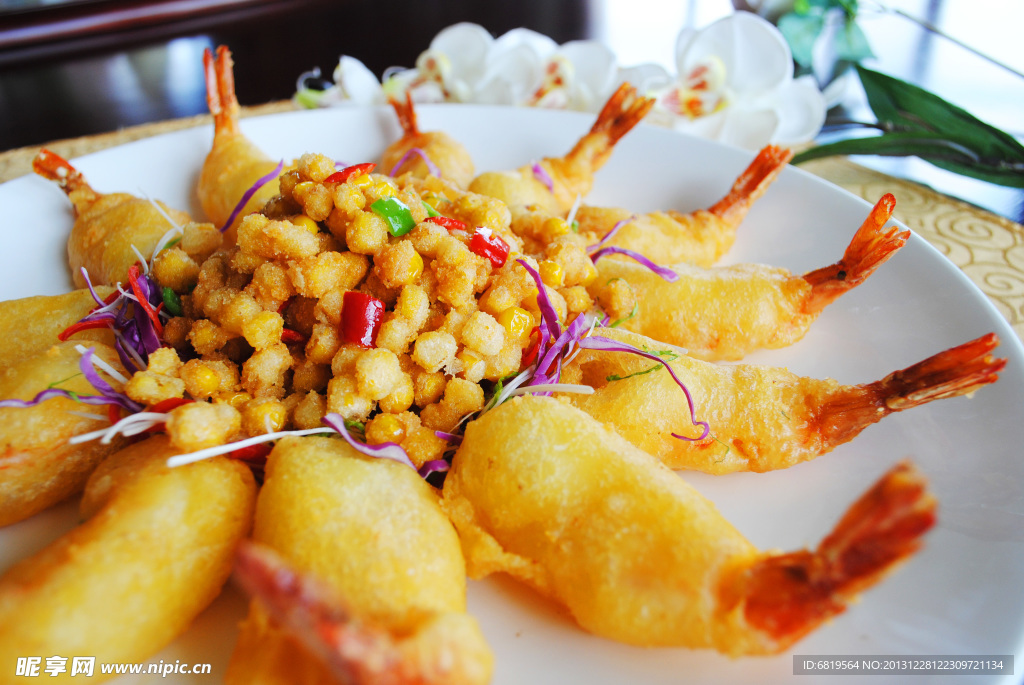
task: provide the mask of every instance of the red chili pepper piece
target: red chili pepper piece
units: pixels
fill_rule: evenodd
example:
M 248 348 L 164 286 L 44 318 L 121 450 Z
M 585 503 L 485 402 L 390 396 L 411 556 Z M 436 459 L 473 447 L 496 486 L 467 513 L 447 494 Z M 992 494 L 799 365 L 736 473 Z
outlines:
M 470 239 L 469 243 L 469 247 L 472 252 L 489 260 L 495 268 L 499 268 L 504 265 L 507 259 L 510 249 L 509 245 L 501 238 L 488 232 L 484 233 L 477 230 Z
M 117 423 L 121 419 L 121 415 L 120 406 L 113 404 L 108 405 L 108 419 L 112 425 Z
M 363 163 L 347 167 L 328 176 L 322 183 L 344 183 L 352 177 L 361 174 L 368 174 L 376 167 L 376 163 Z
M 137 303 L 143 310 L 153 323 L 155 329 L 158 336 L 163 336 L 163 327 L 156 312 L 143 293 L 138 283 L 139 275 L 139 269 L 137 264 L 130 267 L 128 273 L 129 280 L 133 293 L 137 299 Z
M 281 341 L 285 343 L 305 343 L 307 340 L 305 336 L 296 331 L 287 328 L 282 331 Z
M 354 291 L 346 291 L 343 298 L 341 329 L 342 335 L 345 341 L 367 348 L 375 347 L 375 342 L 383 317 L 385 306 L 382 301 L 369 295 Z
M 110 327 L 112 324 L 112 319 L 99 319 L 88 321 L 80 321 L 70 326 L 58 335 L 58 339 L 63 342 L 73 335 L 81 331 L 85 330 Z
M 425 221 L 431 222 L 441 226 L 450 231 L 459 230 L 468 230 L 466 224 L 462 221 L 453 218 L 442 216 L 433 216 L 427 218 Z
M 166 413 L 182 405 L 194 402 L 192 399 L 178 398 L 168 398 L 157 403 L 151 406 L 147 411 L 157 413 Z
M 273 448 L 273 443 L 258 443 L 260 444 L 251 445 L 234 450 L 226 455 L 230 458 L 236 459 L 247 462 L 263 463 Z
M 522 358 L 521 367 L 526 367 L 531 365 L 536 359 L 539 347 L 540 340 L 539 336 L 540 330 L 536 325 L 531 331 L 530 336 L 531 341 L 536 333 L 537 339 L 527 349 Z

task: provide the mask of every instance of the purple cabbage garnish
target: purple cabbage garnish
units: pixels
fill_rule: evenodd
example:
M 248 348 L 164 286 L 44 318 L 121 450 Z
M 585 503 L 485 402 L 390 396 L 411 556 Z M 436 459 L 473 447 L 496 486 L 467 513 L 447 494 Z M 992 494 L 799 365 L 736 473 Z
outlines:
M 441 171 L 433 161 L 429 157 L 424 150 L 418 147 L 413 147 L 408 150 L 394 166 L 388 174 L 390 176 L 395 176 L 396 172 L 405 164 L 412 155 L 418 155 L 424 162 L 428 168 L 429 173 L 439 178 L 442 177 Z
M 359 452 L 369 457 L 389 459 L 406 465 L 416 470 L 415 466 L 403 448 L 394 442 L 387 442 L 375 445 L 370 445 L 355 440 L 350 434 L 341 415 L 334 413 L 329 413 L 322 418 L 322 423 L 338 432 L 346 441 L 351 446 Z
M 284 164 L 283 160 L 276 165 L 273 171 L 260 178 L 244 193 L 227 220 L 223 226 L 219 229 L 222 233 L 229 228 L 242 210 L 249 201 L 261 187 L 277 178 L 283 168 Z
M 40 392 L 31 400 L 8 399 L 0 400 L 0 408 L 16 407 L 21 408 L 34 407 L 51 398 L 62 397 L 90 405 L 117 405 L 133 413 L 141 411 L 144 407 L 111 387 L 97 372 L 92 363 L 95 348 L 88 348 L 79 361 L 79 367 L 84 376 L 100 394 L 96 395 L 85 395 L 58 388 L 49 388 Z
M 447 472 L 450 468 L 449 463 L 443 459 L 438 459 L 425 462 L 417 471 L 421 477 L 425 478 L 434 473 Z
M 666 267 L 660 266 L 656 264 L 646 257 L 638 252 L 620 247 L 610 246 L 599 250 L 590 255 L 592 262 L 596 263 L 600 258 L 608 254 L 623 254 L 635 260 L 669 282 L 675 282 L 680 277 L 676 272 Z
M 546 186 L 549 192 L 554 193 L 554 181 L 540 163 L 534 163 L 532 166 L 532 171 L 535 178 Z
M 586 248 L 587 253 L 590 254 L 596 251 L 600 248 L 607 242 L 613 238 L 622 227 L 638 218 L 634 215 L 626 219 L 621 220 L 615 224 L 611 230 L 596 243 Z

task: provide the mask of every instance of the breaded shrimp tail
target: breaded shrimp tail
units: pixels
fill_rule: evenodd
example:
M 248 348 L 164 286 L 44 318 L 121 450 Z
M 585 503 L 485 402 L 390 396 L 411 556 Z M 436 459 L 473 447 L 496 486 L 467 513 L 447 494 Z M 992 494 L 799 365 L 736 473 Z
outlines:
M 851 388 L 852 392 L 836 394 L 817 411 L 821 426 L 821 432 L 829 443 L 838 444 L 851 440 L 865 427 L 880 420 L 891 413 L 908 409 L 939 399 L 950 398 L 971 393 L 981 387 L 995 382 L 1008 360 L 994 357 L 989 353 L 1000 343 L 996 333 L 989 334 L 939 353 L 905 369 L 896 371 L 876 382 Z
M 314 654 L 339 682 L 352 685 L 390 683 L 412 683 L 429 684 L 481 682 L 486 679 L 461 673 L 463 668 L 475 668 L 473 663 L 460 663 L 459 640 L 464 637 L 457 624 L 441 618 L 438 623 L 444 622 L 445 631 L 427 631 L 429 649 L 422 649 L 423 633 L 399 638 L 382 627 L 362 620 L 323 585 L 307 574 L 298 573 L 268 546 L 245 542 L 238 548 L 233 577 L 251 595 L 256 598 L 277 624 L 298 640 L 305 649 Z M 422 658 L 429 653 L 433 659 Z
M 936 522 L 936 499 L 928 492 L 925 478 L 908 462 L 902 462 L 889 471 L 849 509 L 832 532 L 813 553 L 807 550 L 767 557 L 743 571 L 740 592 L 743 618 L 748 625 L 768 637 L 776 652 L 783 650 L 829 618 L 844 611 L 846 603 L 858 593 L 874 584 L 897 565 L 919 549 L 922 537 Z
M 708 210 L 732 225 L 738 225 L 746 215 L 755 201 L 761 197 L 777 176 L 793 157 L 793 151 L 787 148 L 771 145 L 763 148 L 747 168 L 736 180 L 728 194 Z
M 215 120 L 215 135 L 234 134 L 238 133 L 238 122 L 239 106 L 235 92 L 233 74 L 233 62 L 230 51 L 226 46 L 221 45 L 217 49 L 216 59 L 207 47 L 203 55 L 208 107 Z
M 74 207 L 76 215 L 82 213 L 98 199 L 100 195 L 88 184 L 83 175 L 66 160 L 46 148 L 42 148 L 33 160 L 32 166 L 35 173 L 49 180 L 56 182 L 59 186 L 68 196 Z
M 863 282 L 882 264 L 904 245 L 910 236 L 910 231 L 901 231 L 894 226 L 886 232 L 883 228 L 891 216 L 895 205 L 894 195 L 886 194 L 876 204 L 853 238 L 839 262 L 807 273 L 803 277 L 812 287 L 812 291 L 804 306 L 804 313 L 816 314 L 843 294 Z
M 421 132 L 418 129 L 416 113 L 412 99 L 411 93 L 407 91 L 404 101 L 396 98 L 389 98 L 389 103 L 393 108 L 400 125 L 403 131 L 404 136 L 409 137 L 419 136 Z

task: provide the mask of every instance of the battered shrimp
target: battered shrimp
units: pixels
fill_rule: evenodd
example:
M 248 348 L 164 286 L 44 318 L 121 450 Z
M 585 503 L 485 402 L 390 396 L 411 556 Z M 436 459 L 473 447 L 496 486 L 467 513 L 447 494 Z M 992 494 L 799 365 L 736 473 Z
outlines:
M 260 600 L 253 603 L 228 669 L 226 683 L 252 685 L 259 683 L 335 683 L 334 672 L 346 683 L 443 683 L 452 685 L 486 683 L 492 670 L 492 656 L 474 619 L 465 613 L 465 568 L 456 533 L 439 507 L 436 493 L 408 466 L 388 460 L 365 457 L 338 439 L 310 437 L 280 440 L 268 458 L 265 483 L 258 499 L 253 539 L 274 550 L 295 571 L 315 577 L 332 597 L 330 609 L 301 591 L 306 581 L 269 576 L 273 568 L 242 555 L 239 573 Z
M 401 139 L 389 146 L 384 152 L 381 159 L 381 170 L 392 176 L 410 174 L 418 179 L 439 173 L 441 177 L 460 188 L 466 188 L 474 177 L 474 165 L 468 151 L 463 145 L 442 131 L 421 132 L 418 128 L 416 114 L 411 96 L 408 92 L 404 103 L 394 99 L 390 100 L 404 133 Z M 434 168 L 429 167 L 427 160 Z
M 969 394 L 995 381 L 1007 362 L 989 354 L 999 343 L 993 333 L 945 351 L 874 382 L 858 385 L 843 385 L 834 380 L 800 377 L 783 368 L 752 365 L 720 365 L 692 359 L 676 348 L 628 332 L 600 329 L 600 335 L 649 350 L 666 350 L 673 354 L 663 356 L 693 397 L 696 418 L 709 424 L 711 433 L 704 440 L 692 441 L 672 437 L 672 432 L 697 437 L 701 429 L 693 427 L 685 398 L 668 372 L 647 360 L 627 353 L 584 350 L 567 366 L 562 378 L 595 387 L 594 395 L 569 395 L 568 400 L 599 421 L 610 424 L 628 440 L 676 469 L 692 469 L 714 474 L 782 469 L 820 456 L 857 436 L 863 429 L 889 415 L 935 400 Z
M 272 173 L 277 165 L 242 133 L 239 126 L 239 105 L 235 94 L 231 54 L 226 45 L 217 48 L 216 60 L 209 50 L 204 51 L 204 60 L 208 107 L 214 119 L 214 135 L 212 147 L 203 164 L 197 187 L 200 204 L 207 218 L 225 232 L 225 240 L 234 245 L 237 226 L 244 216 L 260 210 L 268 200 L 280 192 L 277 175 L 260 187 L 236 214 L 235 209 L 245 194 L 262 178 Z
M 88 285 L 80 270 L 85 267 L 93 284 L 115 285 L 128 282 L 127 273 L 129 268 L 139 261 L 139 254 L 148 259 L 161 238 L 176 225 L 181 226 L 192 221 L 185 212 L 169 208 L 162 203 L 124 193 L 103 194 L 94 190 L 79 171 L 62 158 L 43 148 L 33 161 L 33 169 L 39 175 L 56 182 L 68 196 L 73 206 L 75 218 L 68 241 L 68 257 L 74 283 L 79 289 Z
M 604 244 L 633 250 L 660 264 L 690 263 L 702 267 L 709 266 L 722 257 L 734 242 L 737 229 L 756 200 L 761 197 L 793 155 L 792 150 L 768 145 L 760 152 L 749 166 L 736 180 L 728 194 L 708 209 L 686 214 L 672 210 L 635 216 L 625 209 L 581 206 L 575 217 L 578 223 L 578 231 L 591 243 L 595 243 L 606 235 L 618 222 L 627 222 Z
M 907 463 L 896 466 L 851 507 L 816 551 L 760 552 L 718 513 L 714 505 L 661 463 L 587 415 L 553 398 L 527 397 L 512 400 L 469 424 L 444 485 L 443 504 L 460 532 L 472 578 L 504 571 L 567 607 L 580 626 L 592 633 L 634 645 L 709 647 L 732 656 L 779 653 L 843 609 L 850 601 L 921 546 L 921 537 L 935 522 L 935 502 L 918 472 Z
M 85 288 L 63 294 L 51 296 L 36 296 L 0 302 L 0 368 L 9 368 L 18 361 L 44 352 L 58 342 L 58 336 L 93 310 L 97 305 L 91 292 Z M 112 347 L 115 339 L 109 328 L 83 330 L 72 334 L 74 340 L 81 342 L 93 340 Z M 100 286 L 94 289 L 101 300 L 116 291 L 111 287 Z
M 895 203 L 893 195 L 884 195 L 854 236 L 841 261 L 798 277 L 783 269 L 751 264 L 705 269 L 680 263 L 670 268 L 680 277 L 671 283 L 644 266 L 619 258 L 597 260 L 598 277 L 588 288 L 597 300 L 616 279 L 625 279 L 636 296 L 636 314 L 622 323 L 622 327 L 658 340 L 686 348 L 690 356 L 707 360 L 736 360 L 755 350 L 781 348 L 800 340 L 824 308 L 844 293 L 860 284 L 906 243 L 910 232 L 885 227 Z M 628 318 L 631 311 L 609 311 L 613 320 Z
M 641 121 L 655 103 L 654 99 L 638 97 L 634 87 L 624 83 L 608 100 L 589 132 L 582 137 L 567 155 L 557 158 L 545 158 L 536 164 L 523 167 L 514 171 L 486 172 L 476 177 L 469 186 L 470 191 L 499 198 L 506 203 L 514 216 L 530 208 L 551 215 L 564 216 L 572 207 L 578 196 L 585 196 L 591 189 L 594 175 L 608 160 L 617 141 Z
M 130 446 L 106 460 L 91 477 L 81 504 L 85 522 L 41 551 L 10 568 L 0 579 L 0 661 L 6 668 L 27 655 L 91 655 L 102 663 L 143 661 L 187 629 L 193 620 L 218 594 L 229 575 L 235 550 L 250 528 L 255 484 L 248 467 L 223 457 L 172 469 L 164 464 L 174 450 L 163 435 Z M 47 681 L 73 683 L 79 680 L 66 671 Z M 97 667 L 94 680 L 103 679 Z
M 122 446 L 121 440 L 106 445 L 96 441 L 75 445 L 68 442 L 74 436 L 107 427 L 107 407 L 82 404 L 68 397 L 55 396 L 32 406 L 7 406 L 0 409 L 0 527 L 27 518 L 81 491 L 91 473 L 102 460 Z M 96 391 L 82 374 L 79 365 L 81 357 L 75 349 L 76 341 L 54 344 L 45 350 L 6 366 L 0 377 L 0 399 L 30 402 L 40 393 L 52 388 L 66 391 L 74 395 L 97 395 Z M 121 373 L 125 372 L 113 348 L 96 342 L 89 342 L 97 356 Z M 71 412 L 83 412 L 93 417 L 84 416 Z

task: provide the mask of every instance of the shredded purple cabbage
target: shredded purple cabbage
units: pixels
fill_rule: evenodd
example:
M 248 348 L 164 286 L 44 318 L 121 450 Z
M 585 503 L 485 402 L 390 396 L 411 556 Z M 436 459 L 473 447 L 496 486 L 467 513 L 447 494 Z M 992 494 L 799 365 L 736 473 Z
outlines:
M 596 263 L 600 258 L 608 254 L 622 254 L 628 256 L 669 282 L 675 282 L 679 277 L 676 272 L 666 267 L 660 266 L 656 264 L 646 257 L 638 252 L 620 247 L 610 246 L 599 250 L 590 255 L 592 262 Z
M 352 438 L 341 415 L 334 413 L 329 413 L 322 418 L 322 423 L 338 432 L 346 441 L 351 446 L 359 452 L 369 457 L 389 459 L 406 465 L 416 470 L 415 466 L 403 448 L 398 444 L 391 442 L 387 442 L 375 445 L 370 445 L 358 441 Z
M 693 425 L 703 427 L 701 435 L 695 438 L 691 438 L 673 433 L 671 435 L 678 439 L 690 441 L 699 441 L 705 439 L 710 434 L 710 425 L 706 422 L 698 421 L 695 414 L 695 409 L 692 397 L 686 386 L 678 377 L 668 363 L 656 355 L 644 351 L 631 345 L 600 336 L 592 336 L 582 339 L 579 343 L 580 347 L 587 349 L 632 353 L 655 361 L 663 365 L 669 372 L 676 383 L 682 390 L 686 398 Z
M 436 430 L 434 432 L 435 436 L 455 445 L 461 444 L 463 437 L 461 434 L 457 434 Z
M 540 335 L 537 357 L 541 359 L 548 348 L 550 339 L 561 331 L 560 325 L 557 314 L 548 297 L 541 277 L 538 271 L 532 267 L 523 259 L 517 259 L 518 263 L 526 270 L 536 283 L 538 289 L 537 300 L 541 315 L 541 321 L 538 327 Z
M 448 462 L 442 459 L 425 462 L 417 471 L 421 477 L 426 478 L 433 473 L 446 472 L 451 468 Z
M 133 413 L 141 411 L 144 407 L 130 399 L 125 395 L 114 390 L 96 371 L 92 364 L 91 359 L 94 353 L 94 348 L 89 348 L 83 355 L 79 362 L 79 368 L 86 378 L 101 395 L 85 395 L 58 388 L 49 388 L 40 392 L 31 400 L 8 399 L 0 401 L 0 408 L 16 407 L 21 408 L 34 407 L 47 400 L 57 397 L 62 397 L 90 405 L 117 405 Z
M 596 243 L 586 248 L 588 254 L 592 253 L 602 247 L 607 242 L 613 238 L 622 227 L 638 218 L 634 215 L 626 219 L 621 220 L 614 225 L 611 230 Z
M 424 162 L 428 169 L 429 173 L 439 178 L 442 178 L 442 173 L 435 163 L 431 160 L 424 150 L 418 147 L 413 147 L 408 150 L 394 166 L 388 174 L 390 176 L 395 176 L 396 172 L 404 165 L 413 154 L 418 155 Z
M 163 346 L 152 321 L 147 314 L 138 307 L 134 295 L 122 291 L 118 298 L 106 305 L 96 292 L 84 266 L 81 271 L 94 300 L 101 306 L 84 317 L 79 322 L 94 321 L 107 321 L 115 336 L 115 349 L 123 366 L 130 372 L 145 370 L 148 360 L 148 355 Z M 140 290 L 154 309 L 158 308 L 162 300 L 160 290 L 149 274 L 140 274 L 137 280 Z
M 230 227 L 238 215 L 249 201 L 261 187 L 277 178 L 284 166 L 284 162 L 282 159 L 271 172 L 260 178 L 245 192 L 231 213 L 223 226 L 219 229 L 222 233 Z
M 532 167 L 532 171 L 535 178 L 544 184 L 553 195 L 554 191 L 554 181 L 540 163 L 534 163 Z

